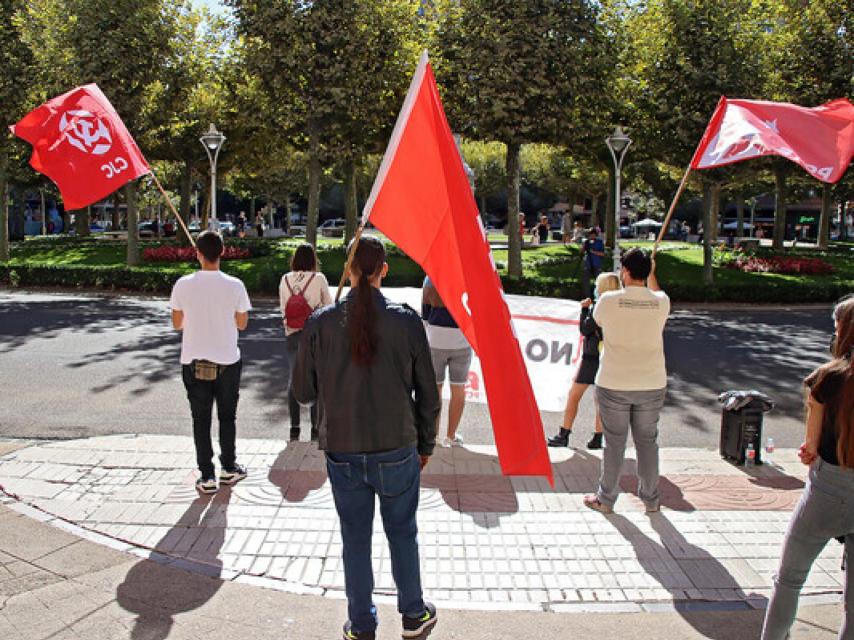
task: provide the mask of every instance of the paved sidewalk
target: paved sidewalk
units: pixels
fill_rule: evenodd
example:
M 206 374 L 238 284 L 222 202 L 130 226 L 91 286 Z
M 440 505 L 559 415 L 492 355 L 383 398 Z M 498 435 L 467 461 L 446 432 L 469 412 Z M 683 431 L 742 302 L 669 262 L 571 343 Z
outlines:
M 619 500 L 616 515 L 606 517 L 583 508 L 580 497 L 594 488 L 600 459 L 588 451 L 552 450 L 557 482 L 553 491 L 543 480 L 502 477 L 493 448 L 481 447 L 439 449 L 424 472 L 419 524 L 424 584 L 429 597 L 445 606 L 487 610 L 574 611 L 655 611 L 671 609 L 674 603 L 725 609 L 761 609 L 766 602 L 789 516 L 803 486 L 804 470 L 791 451 L 778 452 L 775 465 L 743 470 L 721 461 L 714 451 L 669 448 L 662 451 L 662 513 L 646 516 L 638 499 L 628 493 Z M 8 494 L 57 518 L 55 522 L 78 535 L 178 567 L 235 582 L 336 599 L 344 598 L 340 540 L 322 455 L 312 444 L 265 440 L 239 441 L 240 460 L 250 468 L 250 476 L 233 489 L 222 490 L 214 497 L 199 497 L 193 487 L 194 456 L 190 438 L 130 435 L 56 442 L 25 447 L 0 457 L 0 484 Z M 810 575 L 805 594 L 837 600 L 841 589 L 841 547 L 829 545 Z M 377 520 L 374 550 L 378 594 L 390 596 L 393 590 L 388 551 Z M 634 480 L 626 475 L 623 484 L 630 491 Z

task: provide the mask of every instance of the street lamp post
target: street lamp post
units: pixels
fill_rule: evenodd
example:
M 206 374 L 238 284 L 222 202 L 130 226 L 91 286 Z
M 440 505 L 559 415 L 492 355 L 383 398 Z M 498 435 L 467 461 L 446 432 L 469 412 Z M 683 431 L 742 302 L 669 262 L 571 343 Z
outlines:
M 224 135 L 216 129 L 214 125 L 210 124 L 209 129 L 205 134 L 201 136 L 200 141 L 203 145 L 208 156 L 211 166 L 211 218 L 215 221 L 217 217 L 216 204 L 216 169 L 219 152 L 226 139 Z
M 620 266 L 620 254 L 618 246 L 621 216 L 621 170 L 624 158 L 629 146 L 632 144 L 632 140 L 624 133 L 621 127 L 617 126 L 613 134 L 604 140 L 612 156 L 615 172 L 615 192 L 614 237 L 613 258 L 614 272 L 619 274 Z

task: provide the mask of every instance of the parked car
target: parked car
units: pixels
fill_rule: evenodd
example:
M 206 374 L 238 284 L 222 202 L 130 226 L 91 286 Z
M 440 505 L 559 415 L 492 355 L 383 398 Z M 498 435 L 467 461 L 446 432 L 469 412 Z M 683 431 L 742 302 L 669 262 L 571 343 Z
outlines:
M 138 223 L 138 236 L 141 238 L 149 238 L 157 236 L 157 231 L 155 227 L 156 223 L 152 221 L 143 221 Z
M 230 237 L 236 235 L 236 226 L 233 222 L 226 220 L 219 220 L 220 228 L 220 232 L 222 236 L 226 237 Z
M 341 218 L 337 218 L 335 219 L 330 219 L 325 221 L 319 225 L 318 229 L 344 229 L 346 225 L 345 219 Z

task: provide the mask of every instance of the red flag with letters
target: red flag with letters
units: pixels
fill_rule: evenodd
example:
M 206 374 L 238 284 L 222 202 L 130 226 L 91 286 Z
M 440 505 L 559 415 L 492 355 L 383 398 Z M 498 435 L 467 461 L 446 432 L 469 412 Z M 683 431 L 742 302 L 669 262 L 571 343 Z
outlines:
M 691 162 L 692 169 L 703 169 L 721 166 L 755 157 L 778 155 L 797 163 L 815 178 L 828 183 L 835 183 L 842 177 L 854 156 L 854 105 L 846 99 L 838 99 L 814 108 L 808 108 L 786 103 L 762 101 L 729 99 L 722 97 Z
M 541 419 L 518 341 L 515 336 L 510 314 L 466 173 L 442 106 L 432 69 L 425 52 L 418 66 L 364 211 L 363 222 L 370 221 L 425 270 L 451 314 L 480 358 L 496 444 L 503 473 L 507 475 L 538 475 L 553 479 Z
M 30 143 L 34 149 L 29 163 L 37 171 L 49 177 L 59 187 L 66 210 L 80 209 L 101 200 L 130 181 L 150 171 L 148 164 L 114 108 L 95 83 L 72 90 L 45 103 L 28 114 L 11 128 L 12 133 Z

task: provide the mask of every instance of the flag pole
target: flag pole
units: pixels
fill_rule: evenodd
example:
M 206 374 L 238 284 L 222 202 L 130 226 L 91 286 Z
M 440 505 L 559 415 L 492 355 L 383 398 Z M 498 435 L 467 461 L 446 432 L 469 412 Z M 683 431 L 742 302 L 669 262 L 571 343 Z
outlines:
M 350 244 L 347 254 L 344 267 L 335 298 L 335 302 L 339 301 L 346 280 L 349 275 L 354 254 L 365 227 L 364 221 L 361 221 Z
M 653 248 L 652 257 L 654 258 L 657 252 L 659 245 L 663 239 L 677 204 L 687 184 L 687 182 L 692 170 L 692 166 L 689 164 L 683 176 L 676 193 L 673 199 L 658 236 Z
M 179 214 L 153 171 L 149 172 L 156 185 L 162 194 L 166 202 L 169 207 L 189 239 L 192 246 L 196 249 L 196 244 L 185 222 Z

